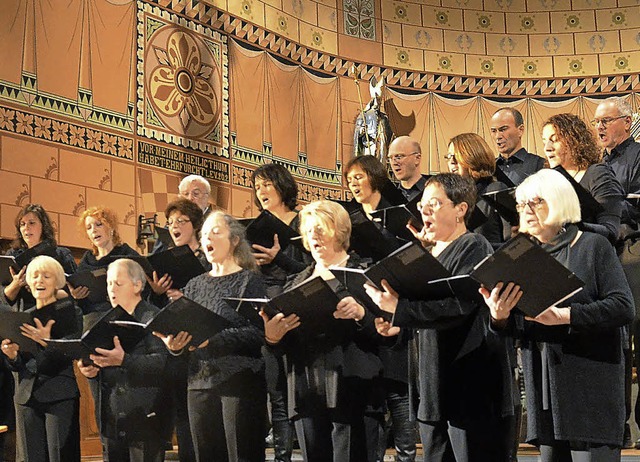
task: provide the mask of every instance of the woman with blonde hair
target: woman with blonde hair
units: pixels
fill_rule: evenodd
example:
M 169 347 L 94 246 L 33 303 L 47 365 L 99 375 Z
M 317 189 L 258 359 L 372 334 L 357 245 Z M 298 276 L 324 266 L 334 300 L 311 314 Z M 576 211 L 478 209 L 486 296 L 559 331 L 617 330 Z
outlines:
M 16 390 L 15 399 L 17 418 L 17 436 L 20 440 L 23 448 L 25 460 L 37 462 L 42 461 L 59 462 L 80 461 L 79 402 L 79 392 L 73 369 L 72 360 L 59 353 L 46 349 L 46 339 L 51 338 L 54 321 L 50 321 L 44 325 L 37 319 L 34 325 L 22 325 L 23 335 L 37 342 L 40 346 L 35 354 L 20 351 L 20 347 L 10 339 L 3 339 L 1 349 L 16 377 Z M 26 269 L 26 281 L 35 298 L 36 306 L 29 311 L 38 310 L 56 302 L 58 291 L 65 286 L 65 276 L 62 266 L 50 256 L 38 256 L 31 261 Z M 75 332 L 67 332 L 63 334 L 70 338 L 79 336 L 82 329 L 81 311 L 76 307 L 77 320 Z
M 264 312 L 266 346 L 285 357 L 290 394 L 289 399 L 289 414 L 294 422 L 305 461 L 368 461 L 368 448 L 364 433 L 364 418 L 367 407 L 373 404 L 374 378 L 380 377 L 382 365 L 377 353 L 378 338 L 372 316 L 334 280 L 327 282 L 334 285 L 340 301 L 335 307 L 334 317 L 336 321 L 325 331 L 319 332 L 295 330 L 302 324 L 295 314 L 285 317 L 279 313 L 269 320 Z M 350 217 L 343 207 L 333 201 L 321 200 L 306 205 L 300 212 L 300 232 L 305 248 L 310 251 L 315 262 L 290 280 L 285 290 L 313 277 L 329 277 L 327 271 L 332 265 L 358 267 L 362 263 L 357 255 L 348 253 L 351 229 Z

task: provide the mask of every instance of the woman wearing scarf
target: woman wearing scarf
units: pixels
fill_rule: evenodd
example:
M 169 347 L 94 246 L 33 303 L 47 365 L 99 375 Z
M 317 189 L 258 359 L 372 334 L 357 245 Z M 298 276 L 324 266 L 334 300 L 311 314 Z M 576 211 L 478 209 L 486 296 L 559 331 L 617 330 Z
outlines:
M 584 289 L 557 306 L 551 306 L 535 318 L 524 317 L 516 312 L 511 313 L 521 294 L 519 287 L 508 281 L 499 284 L 491 291 L 481 290 L 490 309 L 493 327 L 521 336 L 528 411 L 528 442 L 540 446 L 542 462 L 566 460 L 581 461 L 619 461 L 625 418 L 624 387 L 623 326 L 633 321 L 634 309 L 629 287 L 614 250 L 605 237 L 598 234 L 579 230 L 575 223 L 580 222 L 580 209 L 578 199 L 570 183 L 557 171 L 543 170 L 526 179 L 515 191 L 520 215 L 520 230 L 538 239 L 546 250 L 585 282 Z

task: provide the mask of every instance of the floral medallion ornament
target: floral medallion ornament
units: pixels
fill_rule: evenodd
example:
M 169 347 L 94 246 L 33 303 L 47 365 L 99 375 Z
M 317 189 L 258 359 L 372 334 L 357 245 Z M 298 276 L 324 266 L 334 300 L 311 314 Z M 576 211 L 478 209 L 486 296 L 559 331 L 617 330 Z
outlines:
M 221 109 L 221 73 L 218 53 L 213 43 L 208 44 L 200 37 L 186 30 L 173 27 L 164 27 L 156 33 L 148 50 L 146 62 L 148 79 L 147 97 L 156 115 L 165 127 L 177 133 L 193 137 L 199 137 L 211 132 L 219 121 Z
M 192 120 L 201 125 L 208 125 L 216 118 L 218 111 L 218 104 L 215 92 L 209 81 L 214 70 L 210 65 L 202 63 L 201 52 L 195 39 L 186 32 L 177 30 L 168 37 L 166 50 L 155 46 L 154 51 L 159 64 L 152 72 L 149 79 L 150 92 L 157 110 L 168 117 L 178 116 L 182 124 L 183 129 L 187 129 Z

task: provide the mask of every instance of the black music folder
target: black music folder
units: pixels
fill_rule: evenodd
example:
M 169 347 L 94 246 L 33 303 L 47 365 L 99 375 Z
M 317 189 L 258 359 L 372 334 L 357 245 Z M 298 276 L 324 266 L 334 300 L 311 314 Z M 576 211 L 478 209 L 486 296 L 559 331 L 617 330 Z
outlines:
M 497 181 L 498 181 L 504 184 L 509 188 L 514 188 L 517 186 L 506 174 L 500 167 L 501 166 L 496 166 L 496 169 L 494 175 Z
M 89 293 L 87 300 L 91 303 L 97 303 L 107 301 L 108 297 L 107 292 L 107 267 L 89 271 L 81 271 L 67 276 L 67 282 L 74 288 L 82 286 L 89 288 Z
M 488 216 L 484 214 L 484 212 L 476 205 L 470 213 L 467 228 L 472 231 L 473 230 L 484 224 L 488 221 Z
M 581 185 L 561 166 L 557 166 L 553 169 L 559 172 L 570 182 L 578 197 L 580 205 L 582 221 L 590 221 L 594 220 L 596 216 L 604 211 L 603 206 Z
M 155 270 L 160 279 L 164 274 L 169 274 L 172 279 L 174 288 L 181 288 L 185 287 L 189 280 L 206 272 L 206 270 L 200 261 L 195 255 L 188 245 L 175 247 L 168 250 L 147 256 L 146 259 L 153 270 Z M 139 261 L 145 270 L 146 273 L 150 267 Z
M 165 248 L 169 248 L 173 247 L 174 243 L 168 228 L 161 227 L 157 226 L 154 229 L 157 236 L 157 240 L 159 240 L 163 244 Z
M 483 303 L 483 296 L 479 293 L 480 283 L 468 275 L 459 275 L 446 278 L 428 281 L 426 290 L 429 293 L 428 298 L 434 300 L 438 300 L 450 297 L 455 297 L 459 299 Z
M 21 352 L 23 352 L 35 354 L 38 350 L 39 344 L 23 335 L 20 328 L 23 324 L 29 324 L 33 325 L 33 317 L 32 313 L 11 311 L 9 307 L 5 309 L 0 310 L 0 339 L 9 339 L 14 343 L 18 344 Z
M 56 259 L 56 247 L 47 241 L 42 241 L 33 247 L 25 250 L 15 257 L 5 255 L 0 257 L 0 284 L 5 285 L 11 284 L 12 278 L 9 268 L 13 268 L 14 272 L 17 273 L 24 267 L 28 265 L 33 258 L 40 255 L 45 255 Z
M 350 273 L 360 273 L 369 284 L 381 289 L 381 282 L 384 278 L 400 297 L 411 299 L 426 299 L 430 296 L 427 287 L 427 281 L 451 277 L 451 273 L 434 257 L 419 244 L 414 242 L 409 242 L 375 264 L 366 269 L 332 268 L 331 271 L 340 282 L 345 282 L 348 289 L 356 299 L 361 295 L 359 287 L 361 279 Z M 367 307 L 370 302 L 363 301 Z
M 519 215 L 516 206 L 517 205 L 515 197 L 515 188 L 508 188 L 500 190 L 486 193 L 481 195 L 497 212 L 503 219 L 507 221 L 510 225 L 515 226 L 519 224 Z
M 160 333 L 164 335 L 175 335 L 182 331 L 188 332 L 192 337 L 192 345 L 197 346 L 206 340 L 225 329 L 232 327 L 232 323 L 225 318 L 197 303 L 183 296 L 164 307 L 152 320 L 145 325 L 142 325 L 147 331 Z
M 390 236 L 385 236 L 379 226 L 368 218 L 360 207 L 349 214 L 352 226 L 350 242 L 350 250 L 355 252 L 361 257 L 366 258 L 370 258 L 374 261 L 378 261 L 385 257 L 398 248 L 399 242 Z
M 131 352 L 147 333 L 145 330 L 138 327 L 136 319 L 121 307 L 118 306 L 106 312 L 90 325 L 80 338 L 72 339 L 47 339 L 47 348 L 64 354 L 72 359 L 82 359 L 84 365 L 93 364 L 88 355 L 95 354 L 95 348 L 100 348 L 110 350 L 114 348 L 113 338 L 117 336 L 124 351 Z
M 246 238 L 252 244 L 256 244 L 268 248 L 274 247 L 274 235 L 277 234 L 281 249 L 285 249 L 293 241 L 300 239 L 299 235 L 295 230 L 268 211 L 264 210 L 255 218 L 250 220 L 246 219 L 239 221 L 246 226 Z
M 524 234 L 519 234 L 510 240 L 494 253 L 476 265 L 470 276 L 491 291 L 498 282 L 508 283 L 513 282 L 519 285 L 523 292 L 517 308 L 528 316 L 535 317 L 547 308 L 560 303 L 581 290 L 585 283 L 559 262 L 528 236 Z
M 378 222 L 387 230 L 397 237 L 408 241 L 415 239 L 411 231 L 407 229 L 407 225 L 410 224 L 418 231 L 423 227 L 422 217 L 417 207 L 422 195 L 418 195 L 407 203 L 390 207 L 374 210 L 371 214 L 373 221 Z
M 252 304 L 256 310 L 263 309 L 271 317 L 281 312 L 286 316 L 295 313 L 300 317 L 300 327 L 296 330 L 308 332 L 327 332 L 336 320 L 333 316 L 339 301 L 337 294 L 331 287 L 329 283 L 320 277 L 313 277 L 293 287 L 271 299 L 263 298 L 227 298 L 228 303 L 235 304 L 242 302 Z M 245 305 L 244 310 L 248 310 Z
M 335 277 L 347 290 L 356 301 L 372 313 L 376 318 L 381 317 L 387 321 L 392 321 L 393 314 L 380 309 L 367 294 L 363 284 L 368 283 L 375 286 L 376 284 L 367 277 L 366 270 L 353 268 L 339 267 L 329 269 Z
M 33 318 L 40 320 L 43 326 L 52 319 L 56 322 L 52 325 L 51 338 L 60 338 L 82 332 L 82 318 L 80 314 L 76 309 L 75 301 L 70 297 L 66 297 L 32 312 Z

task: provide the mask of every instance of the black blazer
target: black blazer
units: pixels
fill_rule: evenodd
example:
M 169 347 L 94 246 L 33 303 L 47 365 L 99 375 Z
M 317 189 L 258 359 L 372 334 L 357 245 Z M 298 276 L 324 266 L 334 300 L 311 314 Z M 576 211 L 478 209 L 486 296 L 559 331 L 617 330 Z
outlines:
M 41 403 L 47 403 L 79 397 L 79 392 L 74 372 L 72 360 L 61 354 L 41 347 L 35 355 L 19 352 L 15 362 L 4 357 L 11 370 L 17 373 L 15 403 L 25 405 L 31 398 Z M 81 333 L 82 319 L 82 312 L 76 305 L 76 314 L 78 321 L 79 331 L 68 337 L 79 337 Z M 35 311 L 35 307 L 27 311 Z

